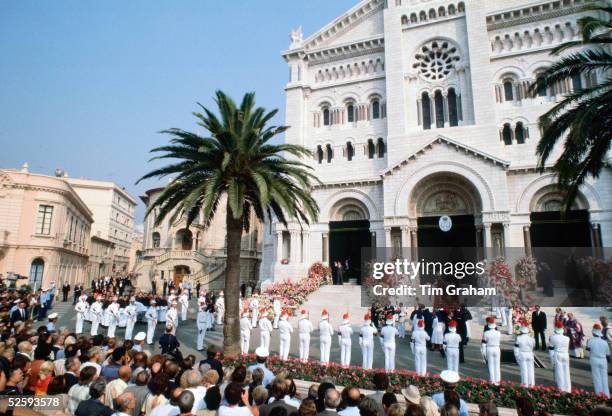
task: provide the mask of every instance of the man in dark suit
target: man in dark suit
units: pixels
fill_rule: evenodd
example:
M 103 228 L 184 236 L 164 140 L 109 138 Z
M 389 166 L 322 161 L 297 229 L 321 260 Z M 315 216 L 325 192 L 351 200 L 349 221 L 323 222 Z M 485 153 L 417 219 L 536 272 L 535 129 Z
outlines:
M 28 313 L 25 302 L 22 299 L 18 304 L 18 308 L 13 311 L 10 316 L 10 321 L 11 325 L 13 325 L 18 321 L 25 322 L 28 318 Z
M 90 399 L 85 400 L 80 402 L 75 412 L 75 416 L 111 416 L 114 412 L 112 409 L 102 403 L 100 399 L 105 392 L 106 382 L 103 378 L 99 378 L 90 383 L 89 389 Z
M 70 289 L 71 288 L 69 283 L 65 282 L 64 282 L 62 286 L 62 293 L 63 297 L 62 301 L 65 302 L 67 302 L 68 296 Z
M 324 398 L 324 410 L 317 413 L 317 416 L 338 416 L 337 409 L 341 402 L 341 396 L 339 392 L 334 388 L 330 388 L 326 390 Z
M 78 378 L 77 374 L 79 373 L 80 365 L 80 361 L 78 357 L 74 356 L 71 356 L 67 358 L 66 357 L 64 365 L 66 372 L 64 375 L 66 390 L 68 390 L 74 385 L 78 383 Z
M 75 285 L 73 292 L 73 305 L 76 305 L 76 303 L 79 297 L 80 297 L 83 290 L 83 286 L 81 285 Z
M 172 333 L 173 328 L 171 324 L 166 327 L 166 332 L 160 338 L 159 342 L 161 349 L 161 354 L 170 354 L 174 352 L 180 345 L 178 339 Z
M 281 379 L 275 379 L 271 384 L 270 390 L 271 394 L 275 399 L 273 403 L 260 406 L 259 412 L 260 416 L 267 416 L 271 413 L 273 409 L 281 407 L 285 409 L 287 416 L 297 416 L 297 408 L 286 403 L 285 403 L 283 399 L 288 392 L 288 388 L 286 382 Z M 339 393 L 338 396 L 338 405 L 340 401 Z M 337 415 L 334 411 L 334 415 L 337 416 Z
M 540 348 L 540 338 L 542 345 L 542 350 L 545 351 L 546 349 L 546 339 L 547 319 L 546 314 L 540 310 L 540 306 L 536 304 L 535 310 L 532 314 L 532 328 L 534 332 L 535 342 L 535 348 L 536 350 Z
M 216 358 L 218 353 L 217 349 L 214 345 L 210 345 L 207 350 L 207 359 L 200 361 L 199 365 L 200 369 L 205 364 L 209 365 L 211 369 L 216 371 L 219 376 L 219 382 L 223 381 L 223 369 L 221 361 Z

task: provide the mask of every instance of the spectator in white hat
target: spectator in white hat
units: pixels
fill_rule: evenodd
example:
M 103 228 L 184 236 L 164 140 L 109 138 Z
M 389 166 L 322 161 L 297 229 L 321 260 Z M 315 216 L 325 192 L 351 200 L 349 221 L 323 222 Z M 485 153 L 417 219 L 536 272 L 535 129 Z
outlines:
M 266 362 L 269 355 L 269 351 L 262 347 L 258 347 L 255 351 L 256 359 L 257 363 L 250 366 L 247 369 L 248 372 L 252 372 L 257 368 L 261 368 L 264 373 L 264 376 L 262 382 L 263 386 L 267 387 L 274 378 L 274 374 L 266 366 Z
M 445 370 L 441 372 L 440 377 L 444 385 L 444 391 L 433 394 L 431 397 L 440 409 L 444 408 L 445 402 L 445 397 L 456 393 L 456 389 L 457 385 L 460 380 L 459 374 L 453 371 L 449 370 Z M 462 399 L 460 399 L 459 416 L 468 416 L 468 410 L 466 402 Z

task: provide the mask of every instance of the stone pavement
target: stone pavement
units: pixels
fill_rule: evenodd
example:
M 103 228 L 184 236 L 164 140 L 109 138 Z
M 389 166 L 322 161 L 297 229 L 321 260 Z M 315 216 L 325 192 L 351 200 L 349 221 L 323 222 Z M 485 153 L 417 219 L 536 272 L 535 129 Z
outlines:
M 312 323 L 316 327 L 311 339 L 310 360 L 319 360 L 318 322 L 323 307 L 327 308 L 330 315 L 332 325 L 337 329 L 342 313 L 348 310 L 356 334 L 361 324 L 366 309 L 361 307 L 358 287 L 327 286 L 320 289 L 311 296 L 304 306 L 309 310 Z M 465 350 L 465 363 L 460 365 L 460 375 L 487 379 L 488 375 L 480 353 L 480 340 L 485 317 L 490 313 L 487 309 L 470 308 L 474 319 L 471 325 L 472 337 Z M 197 329 L 195 323 L 195 314 L 196 300 L 192 299 L 190 308 L 189 319 L 178 327 L 178 336 L 183 354 L 194 354 L 199 360 L 203 354 L 195 351 Z M 588 359 L 572 359 L 570 363 L 573 387 L 592 390 L 592 381 Z M 414 361 L 407 338 L 397 340 L 396 363 L 397 369 L 414 371 Z M 536 355 L 546 368 L 536 368 L 536 383 L 544 385 L 554 385 L 554 378 L 547 352 L 538 351 Z M 66 326 L 74 330 L 75 322 L 75 312 L 71 303 L 57 302 L 53 310 L 60 315 L 58 327 Z M 593 321 L 604 312 L 601 308 L 576 308 L 571 309 L 583 323 L 589 334 Z M 446 362 L 438 352 L 428 352 L 428 372 L 438 375 L 446 366 Z M 520 373 L 517 365 L 504 363 L 501 367 L 502 379 L 520 382 Z M 222 328 L 218 327 L 213 331 L 208 331 L 206 338 L 207 345 L 211 343 L 218 346 L 222 345 Z M 353 336 L 351 365 L 361 365 L 361 352 L 358 342 L 358 335 Z M 384 357 L 378 341 L 375 345 L 374 368 L 384 367 Z M 334 336 L 331 353 L 331 361 L 339 362 L 340 350 L 337 338 Z M 251 334 L 250 347 L 251 353 L 259 344 L 259 329 L 254 329 Z M 278 352 L 279 342 L 278 331 L 274 331 L 271 338 L 271 350 L 273 355 Z M 297 329 L 291 340 L 291 356 L 296 358 L 298 349 Z M 502 338 L 502 348 L 511 350 L 513 346 L 513 338 L 505 334 Z M 146 331 L 146 325 L 138 323 L 134 330 L 134 334 L 139 331 Z M 554 311 L 546 310 L 551 328 Z M 159 324 L 156 331 L 156 340 L 162 334 L 163 326 Z M 124 328 L 117 328 L 117 337 L 123 337 Z M 156 345 L 149 347 L 155 354 L 160 348 Z M 297 318 L 293 317 L 289 318 L 295 329 Z M 84 331 L 88 333 L 90 325 L 87 321 L 84 326 Z M 101 334 L 107 330 L 101 326 Z

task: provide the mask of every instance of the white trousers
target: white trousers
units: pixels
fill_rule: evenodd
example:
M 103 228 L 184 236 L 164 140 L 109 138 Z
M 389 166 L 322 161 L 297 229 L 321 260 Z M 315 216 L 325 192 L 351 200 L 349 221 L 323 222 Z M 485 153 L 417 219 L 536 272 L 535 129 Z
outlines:
M 427 372 L 427 350 L 426 346 L 419 345 L 415 345 L 414 349 L 415 369 L 416 373 L 421 376 L 425 376 Z
M 535 386 L 534 360 L 534 356 L 533 352 L 519 352 L 518 357 L 518 363 L 520 368 L 521 378 L 521 385 L 525 387 L 531 387 Z
M 371 369 L 373 364 L 373 352 L 374 348 L 373 341 L 367 341 L 366 343 L 362 343 L 361 347 L 362 353 L 362 367 L 365 369 Z
M 398 327 L 399 337 L 401 338 L 405 338 L 406 334 L 406 331 L 405 322 L 400 322 L 398 323 Z
M 84 317 L 82 314 L 78 313 L 77 312 L 76 321 L 76 326 L 75 333 L 77 334 L 81 334 L 83 331 L 83 325 Z
M 117 325 L 117 324 L 116 320 L 113 319 L 109 325 L 108 328 L 107 336 L 110 338 L 114 338 Z
M 249 350 L 250 332 L 243 331 L 242 330 L 240 334 L 241 340 L 241 348 L 242 354 L 247 354 Z
M 258 312 L 259 311 L 255 310 L 252 312 L 251 325 L 254 329 L 255 328 L 257 327 L 258 317 Z
M 157 324 L 153 321 L 148 321 L 147 326 L 147 344 L 151 344 L 153 343 L 154 333 L 156 325 Z
M 261 347 L 267 349 L 269 352 L 270 340 L 270 333 L 271 332 L 262 330 L 260 333 L 260 345 Z
M 571 392 L 571 382 L 570 373 L 569 354 L 567 353 L 554 353 L 553 362 L 554 360 L 554 368 L 555 380 L 557 384 L 558 389 L 565 392 Z
M 446 356 L 447 360 L 447 369 L 451 371 L 453 371 L 459 373 L 459 348 L 455 347 L 451 347 L 453 348 L 447 348 L 445 351 Z
M 280 336 L 279 354 L 282 360 L 287 360 L 288 358 L 290 347 L 290 341 L 291 337 L 289 334 L 285 334 Z
M 100 325 L 100 320 L 96 317 L 94 316 L 92 320 L 91 329 L 90 333 L 92 337 L 93 336 L 97 335 L 98 331 L 99 323 Z
M 273 328 L 276 329 L 278 328 L 279 318 L 280 320 L 280 315 L 275 314 L 274 317 L 273 324 Z
M 512 309 L 508 309 L 504 311 L 507 315 L 506 314 L 507 333 L 508 335 L 512 335 L 514 330 L 513 325 L 512 318 L 513 314 L 513 310 Z
M 320 360 L 322 364 L 328 364 L 329 362 L 330 357 L 331 341 L 331 337 L 327 336 L 328 337 L 324 337 L 320 338 L 320 352 L 321 356 Z
M 202 350 L 204 347 L 204 342 L 206 334 L 207 329 L 205 328 L 201 329 L 198 329 L 197 342 L 197 350 Z
M 608 398 L 610 395 L 609 389 L 608 374 L 607 375 L 608 368 L 608 364 L 606 358 L 591 357 L 590 360 L 594 388 L 595 394 L 605 394 Z
M 395 370 L 395 356 L 396 344 L 394 343 L 385 343 L 384 342 L 383 347 L 385 358 L 385 370 L 386 372 L 390 372 Z
M 187 320 L 187 308 L 182 308 L 181 311 L 181 320 L 183 321 Z
M 351 339 L 349 338 L 345 339 L 343 337 L 340 341 L 341 355 L 341 365 L 344 366 L 348 366 L 350 365 L 351 357 Z
M 125 339 L 126 340 L 131 340 L 133 336 L 132 337 L 134 327 L 135 325 L 135 321 L 131 320 L 128 320 L 126 324 Z
M 498 346 L 486 347 L 486 354 L 490 379 L 491 382 L 495 384 L 499 384 L 501 378 L 500 367 L 500 356 L 501 354 L 500 349 Z
M 304 361 L 308 360 L 309 356 L 310 333 L 300 333 L 299 336 L 299 354 L 300 360 Z
M 216 316 L 216 323 L 217 325 L 221 325 L 223 322 L 224 313 L 222 312 L 217 311 Z

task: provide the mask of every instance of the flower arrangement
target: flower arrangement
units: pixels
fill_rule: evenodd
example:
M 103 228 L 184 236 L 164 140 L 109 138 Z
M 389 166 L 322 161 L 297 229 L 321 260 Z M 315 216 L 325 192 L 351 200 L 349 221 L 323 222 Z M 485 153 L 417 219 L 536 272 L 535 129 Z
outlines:
M 526 388 L 515 382 L 503 382 L 499 385 L 494 385 L 485 380 L 466 377 L 458 383 L 457 390 L 461 398 L 472 403 L 479 403 L 489 401 L 493 401 L 497 406 L 515 408 L 514 400 L 520 396 L 531 398 L 537 410 L 545 410 L 550 413 L 586 416 L 595 405 L 606 404 L 607 399 L 579 389 L 575 389 L 570 393 L 564 393 L 553 387 L 538 386 L 534 388 Z M 325 376 L 333 377 L 337 385 L 345 386 L 352 385 L 367 389 L 374 389 L 373 375 L 382 370 L 375 369 L 367 371 L 360 367 L 343 367 L 338 364 L 332 363 L 326 366 L 322 365 L 318 362 L 310 361 L 304 363 L 296 359 L 281 360 L 278 356 L 270 356 L 267 362 L 267 367 L 274 373 L 287 372 L 295 379 L 318 382 Z M 418 387 L 422 395 L 430 395 L 434 393 L 443 391 L 444 387 L 439 376 L 422 377 L 413 372 L 405 371 L 396 371 L 388 374 L 390 381 L 390 388 L 394 393 L 399 393 L 401 389 L 411 384 Z M 224 365 L 234 367 L 241 364 L 250 365 L 256 362 L 254 354 L 232 359 L 224 360 Z
M 520 297 L 520 292 L 521 286 L 517 283 L 512 274 L 510 267 L 502 257 L 497 257 L 490 265 L 486 271 L 489 280 L 489 284 L 497 288 L 497 292 L 506 303 L 506 304 L 515 305 L 522 303 Z
M 593 301 L 607 305 L 609 305 L 612 301 L 612 260 L 606 260 L 591 256 L 578 259 L 578 264 L 585 278 L 589 282 L 588 286 L 591 290 L 593 297 Z
M 518 260 L 518 261 L 515 267 L 517 281 L 518 281 L 526 285 L 527 288 L 532 289 L 536 287 L 537 265 L 536 261 L 532 256 L 527 256 Z

